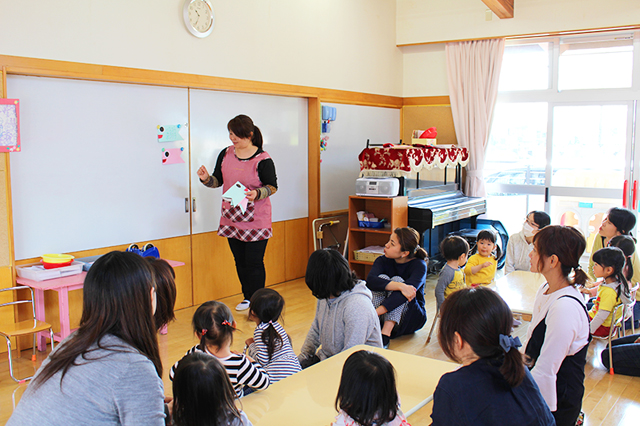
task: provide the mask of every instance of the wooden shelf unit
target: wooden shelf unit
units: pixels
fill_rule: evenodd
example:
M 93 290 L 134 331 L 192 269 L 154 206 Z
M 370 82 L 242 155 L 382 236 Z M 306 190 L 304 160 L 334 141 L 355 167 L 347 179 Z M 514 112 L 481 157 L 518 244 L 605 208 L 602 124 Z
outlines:
M 348 257 L 350 268 L 356 272 L 358 278 L 365 280 L 372 266 L 372 262 L 355 261 L 353 251 L 374 245 L 384 246 L 388 241 L 392 232 L 395 228 L 407 226 L 408 216 L 408 198 L 404 196 L 393 197 L 389 198 L 377 197 L 349 196 L 349 255 Z M 385 218 L 391 226 L 388 228 L 362 228 L 358 226 L 357 211 L 365 211 L 374 214 L 377 218 L 381 219 Z

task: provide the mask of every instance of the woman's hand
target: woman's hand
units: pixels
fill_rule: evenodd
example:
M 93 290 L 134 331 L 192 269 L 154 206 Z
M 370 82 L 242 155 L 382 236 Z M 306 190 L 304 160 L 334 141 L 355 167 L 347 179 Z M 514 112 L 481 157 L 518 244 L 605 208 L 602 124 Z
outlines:
M 197 170 L 197 174 L 200 180 L 204 182 L 206 182 L 209 177 L 209 174 L 205 166 L 203 165 Z
M 252 338 L 248 338 L 245 342 L 246 346 L 249 346 L 254 343 L 254 339 Z
M 257 190 L 247 190 L 246 192 L 245 190 L 245 195 L 248 201 L 249 201 L 253 202 L 257 196 L 258 194 Z
M 400 290 L 404 297 L 409 301 L 413 300 L 415 297 L 417 292 L 416 288 L 410 285 L 406 284 L 402 286 Z

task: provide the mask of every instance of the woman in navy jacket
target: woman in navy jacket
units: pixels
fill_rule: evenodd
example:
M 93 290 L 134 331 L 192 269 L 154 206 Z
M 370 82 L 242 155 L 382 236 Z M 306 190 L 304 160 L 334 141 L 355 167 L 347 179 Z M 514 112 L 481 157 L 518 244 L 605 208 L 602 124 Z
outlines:
M 382 331 L 383 347 L 388 347 L 390 338 L 412 333 L 422 328 L 426 321 L 426 316 L 424 294 L 424 287 L 427 270 L 427 252 L 419 246 L 419 235 L 417 231 L 409 227 L 395 229 L 385 246 L 384 255 L 377 258 L 367 278 L 367 286 L 372 290 L 374 306 L 383 323 Z

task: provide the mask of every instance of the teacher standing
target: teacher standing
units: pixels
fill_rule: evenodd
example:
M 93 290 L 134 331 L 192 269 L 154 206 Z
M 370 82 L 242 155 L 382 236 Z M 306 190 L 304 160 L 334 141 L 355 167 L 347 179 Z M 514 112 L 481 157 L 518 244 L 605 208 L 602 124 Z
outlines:
M 199 167 L 197 174 L 203 184 L 212 188 L 223 187 L 223 194 L 238 181 L 247 188 L 245 195 L 249 202 L 244 213 L 239 206 L 233 206 L 223 199 L 218 235 L 227 238 L 235 261 L 237 273 L 242 286 L 244 300 L 236 306 L 236 310 L 241 311 L 249 308 L 249 302 L 254 292 L 265 286 L 266 273 L 264 263 L 264 255 L 268 240 L 272 236 L 271 205 L 269 197 L 277 191 L 277 178 L 274 163 L 270 156 L 262 149 L 263 139 L 259 129 L 247 115 L 239 115 L 228 122 L 229 137 L 233 145 L 222 150 L 218 157 L 213 174 L 210 175 L 205 166 Z

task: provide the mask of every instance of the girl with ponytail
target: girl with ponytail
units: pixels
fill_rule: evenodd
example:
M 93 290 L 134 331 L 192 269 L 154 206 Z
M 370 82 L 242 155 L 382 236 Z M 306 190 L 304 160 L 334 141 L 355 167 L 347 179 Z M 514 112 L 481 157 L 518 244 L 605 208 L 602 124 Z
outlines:
M 232 385 L 239 398 L 251 392 L 245 392 L 245 387 L 256 390 L 266 389 L 270 383 L 269 377 L 262 367 L 252 359 L 246 355 L 231 352 L 231 345 L 233 341 L 233 334 L 236 330 L 236 323 L 229 308 L 223 303 L 216 301 L 208 301 L 203 304 L 195 311 L 192 321 L 194 332 L 200 343 L 187 351 L 186 356 L 195 352 L 200 352 L 216 358 L 221 362 L 228 374 Z M 169 376 L 172 381 L 180 360 L 171 368 Z
M 441 306 L 438 340 L 443 351 L 450 359 L 463 365 L 460 369 L 442 376 L 434 393 L 432 417 L 434 426 L 449 425 L 532 425 L 546 426 L 555 424 L 553 417 L 530 373 L 525 366 L 522 354 L 517 350 L 521 345 L 519 338 L 511 336 L 513 318 L 511 310 L 497 293 L 485 287 L 464 288 L 451 294 Z
M 372 292 L 374 306 L 383 326 L 381 331 L 384 348 L 388 347 L 390 339 L 403 335 L 413 333 L 423 327 L 426 321 L 426 315 L 424 293 L 424 287 L 427 271 L 428 256 L 425 250 L 419 246 L 420 236 L 418 232 L 411 227 L 395 228 L 384 248 L 384 255 L 376 259 L 367 277 L 367 286 Z
M 257 326 L 254 331 L 254 337 L 246 340 L 247 354 L 258 361 L 267 372 L 272 384 L 301 370 L 299 360 L 293 351 L 289 337 L 279 322 L 282 317 L 282 313 L 284 306 L 284 298 L 276 291 L 269 288 L 257 290 L 251 300 L 248 319 L 255 322 Z
M 586 242 L 581 232 L 572 227 L 554 225 L 546 227 L 536 233 L 533 240 L 534 248 L 530 255 L 532 272 L 542 273 L 547 282 L 540 287 L 535 298 L 532 318 L 527 334 L 526 354 L 531 367 L 531 373 L 554 416 L 558 426 L 574 426 L 580 414 L 584 388 L 584 370 L 590 337 L 589 330 L 589 317 L 581 294 L 577 287 L 583 287 L 588 277 L 578 262 L 585 250 Z

